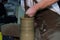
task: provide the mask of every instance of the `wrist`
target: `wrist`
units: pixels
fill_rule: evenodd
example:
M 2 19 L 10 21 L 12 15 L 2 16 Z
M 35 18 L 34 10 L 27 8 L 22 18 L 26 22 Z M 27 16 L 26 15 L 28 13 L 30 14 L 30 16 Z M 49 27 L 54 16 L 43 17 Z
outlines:
M 39 10 L 39 7 L 36 3 L 33 7 L 35 11 L 36 9 L 36 11 Z
M 41 8 L 40 8 L 39 4 L 35 4 L 34 7 L 35 10 L 37 11 L 43 9 Z

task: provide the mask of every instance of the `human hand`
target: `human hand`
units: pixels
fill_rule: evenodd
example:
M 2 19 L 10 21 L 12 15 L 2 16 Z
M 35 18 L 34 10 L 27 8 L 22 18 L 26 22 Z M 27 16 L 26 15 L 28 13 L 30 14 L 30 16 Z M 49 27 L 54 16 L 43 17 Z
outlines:
M 37 10 L 36 8 L 33 7 L 29 8 L 26 12 L 26 13 L 29 17 L 33 17 L 35 14 Z

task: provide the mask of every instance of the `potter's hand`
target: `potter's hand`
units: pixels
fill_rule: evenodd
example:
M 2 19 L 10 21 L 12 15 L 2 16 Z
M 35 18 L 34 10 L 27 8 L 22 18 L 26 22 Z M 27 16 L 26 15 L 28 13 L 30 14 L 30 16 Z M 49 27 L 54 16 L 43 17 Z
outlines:
M 26 14 L 31 17 L 35 15 L 35 14 L 38 9 L 42 9 L 41 10 L 49 6 L 58 1 L 59 0 L 52 0 L 54 1 L 50 0 L 42 0 L 42 1 L 36 4 L 32 7 L 27 10 Z
M 35 9 L 37 8 L 31 7 L 33 8 L 29 8 L 26 12 L 26 13 L 29 17 L 33 17 L 35 14 L 37 10 Z

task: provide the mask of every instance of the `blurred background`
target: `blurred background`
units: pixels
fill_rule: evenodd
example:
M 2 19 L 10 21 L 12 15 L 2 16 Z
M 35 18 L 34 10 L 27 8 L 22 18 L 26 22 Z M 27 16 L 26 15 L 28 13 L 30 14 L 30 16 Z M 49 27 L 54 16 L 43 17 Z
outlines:
M 3 3 L 4 6 L 4 9 L 5 11 L 4 12 L 5 14 L 2 15 L 5 15 L 6 17 L 5 17 L 5 20 L 0 22 L 0 23 L 17 23 L 20 24 L 20 17 L 23 16 L 24 12 L 22 9 L 20 5 L 20 0 L 0 0 L 1 3 Z M 11 20 L 9 18 L 11 18 Z M 8 17 L 10 17 L 8 18 Z M 14 18 L 13 18 L 14 17 Z M 9 20 L 8 20 L 9 19 Z
M 23 17 L 24 13 L 24 12 L 21 7 L 20 4 L 20 0 L 0 0 L 0 29 L 1 31 L 0 32 L 2 32 L 3 40 L 19 40 L 19 34 L 20 22 L 20 18 Z M 0 34 L 0 36 L 1 36 L 1 35 Z

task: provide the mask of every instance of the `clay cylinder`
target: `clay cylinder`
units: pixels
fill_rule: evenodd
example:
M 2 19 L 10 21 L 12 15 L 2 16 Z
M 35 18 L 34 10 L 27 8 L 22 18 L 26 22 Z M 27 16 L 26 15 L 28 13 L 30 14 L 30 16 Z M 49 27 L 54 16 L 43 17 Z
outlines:
M 21 18 L 21 31 L 20 36 L 20 40 L 34 40 L 34 25 L 33 18 Z

